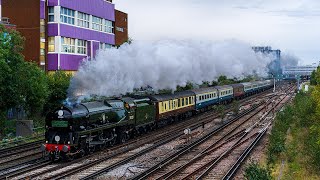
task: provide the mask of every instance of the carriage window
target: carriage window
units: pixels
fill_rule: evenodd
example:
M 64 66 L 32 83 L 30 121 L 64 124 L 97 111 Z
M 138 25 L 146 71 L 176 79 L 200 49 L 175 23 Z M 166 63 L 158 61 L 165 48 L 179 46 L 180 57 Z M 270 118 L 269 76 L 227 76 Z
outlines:
M 186 98 L 186 105 L 190 104 L 189 103 L 188 98 Z
M 174 99 L 172 102 L 172 107 L 174 110 L 175 105 L 174 107 Z
M 182 106 L 184 106 L 184 98 L 182 98 Z
M 169 100 L 168 102 L 169 106 L 169 111 L 171 108 L 171 101 Z
M 164 110 L 164 106 L 163 102 L 161 102 L 162 110 L 163 112 Z
M 164 104 L 165 107 L 165 111 L 167 109 L 166 104 L 165 102 L 165 106 Z
M 189 101 L 191 105 L 192 104 L 191 97 L 189 97 Z
M 180 107 L 180 99 L 178 99 L 178 107 Z

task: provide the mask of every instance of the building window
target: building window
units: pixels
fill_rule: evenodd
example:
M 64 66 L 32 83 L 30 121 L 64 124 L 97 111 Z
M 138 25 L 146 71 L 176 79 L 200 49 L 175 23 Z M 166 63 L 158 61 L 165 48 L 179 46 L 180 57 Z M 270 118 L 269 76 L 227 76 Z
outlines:
M 40 19 L 40 65 L 45 65 L 45 41 L 46 43 L 45 36 L 45 21 L 44 19 Z
M 96 17 L 97 16 L 92 16 L 92 29 L 100 31 L 102 31 L 102 18 Z
M 113 46 L 110 44 L 100 42 L 100 46 L 99 44 L 100 49 L 105 49 L 110 48 Z
M 75 39 L 71 38 L 61 37 L 61 40 L 62 52 L 73 53 L 75 53 Z
M 63 23 L 65 23 L 73 25 L 75 24 L 75 11 L 73 10 L 62 7 L 61 6 L 60 17 L 60 21 Z
M 116 27 L 116 30 L 122 32 L 124 32 L 124 28 L 118 27 Z
M 48 7 L 48 22 L 54 22 L 54 7 Z
M 78 26 L 82 27 L 89 28 L 89 19 L 90 15 L 86 14 L 87 13 L 78 12 Z
M 78 45 L 77 49 L 77 53 L 82 54 L 86 54 L 86 52 L 87 46 L 86 48 L 87 44 L 87 41 L 83 40 L 78 40 L 77 46 Z
M 48 37 L 48 52 L 55 52 L 55 38 L 53 37 Z
M 104 30 L 105 32 L 109 33 L 113 33 L 113 25 L 112 21 L 106 20 L 105 19 Z

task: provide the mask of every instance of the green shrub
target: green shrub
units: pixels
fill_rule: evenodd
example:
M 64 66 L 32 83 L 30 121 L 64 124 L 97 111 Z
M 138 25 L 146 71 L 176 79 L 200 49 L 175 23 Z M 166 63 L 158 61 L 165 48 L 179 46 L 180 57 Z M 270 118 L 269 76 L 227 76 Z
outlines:
M 245 168 L 244 173 L 244 177 L 249 180 L 271 180 L 272 178 L 271 174 L 270 176 L 270 171 L 269 171 L 265 168 L 258 166 L 260 165 L 254 162 L 250 162 Z

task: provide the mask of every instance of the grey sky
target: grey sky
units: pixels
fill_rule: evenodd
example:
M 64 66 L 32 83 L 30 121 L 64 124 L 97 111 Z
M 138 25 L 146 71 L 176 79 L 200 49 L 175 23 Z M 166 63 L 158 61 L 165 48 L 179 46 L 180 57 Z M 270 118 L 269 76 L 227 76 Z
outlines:
M 279 49 L 286 53 L 293 54 L 299 57 L 302 64 L 309 64 L 320 61 L 318 44 L 320 41 L 320 1 L 316 0 L 256 0 L 254 1 L 244 0 L 148 0 L 114 0 L 117 9 L 121 9 L 129 14 L 129 36 L 136 40 L 180 39 L 222 40 L 229 39 L 236 39 L 243 40 L 253 45 L 270 45 L 275 49 Z

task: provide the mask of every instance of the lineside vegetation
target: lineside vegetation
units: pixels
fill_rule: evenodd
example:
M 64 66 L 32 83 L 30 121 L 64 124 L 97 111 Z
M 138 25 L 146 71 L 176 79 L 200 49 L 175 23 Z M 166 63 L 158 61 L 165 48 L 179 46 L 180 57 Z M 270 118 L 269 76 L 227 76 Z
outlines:
M 266 164 L 268 173 L 271 173 L 272 177 L 276 179 L 320 179 L 320 101 L 320 67 L 312 74 L 311 84 L 315 85 L 309 88 L 309 92 L 300 91 L 296 96 L 292 104 L 285 106 L 282 112 L 278 113 L 269 136 L 269 141 L 266 154 Z M 261 165 L 254 164 L 245 170 L 245 177 L 248 179 L 254 175 L 261 173 Z

